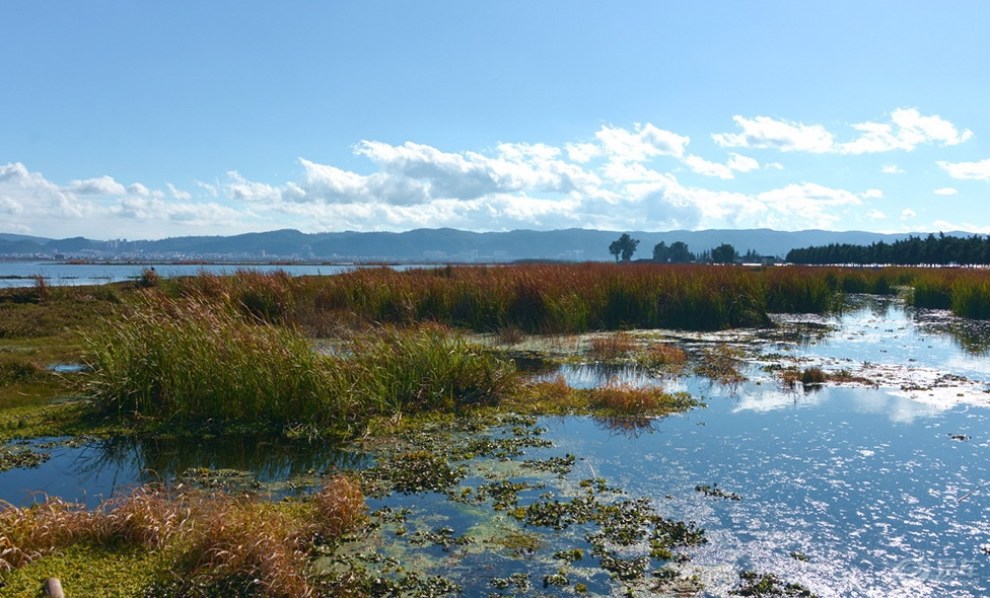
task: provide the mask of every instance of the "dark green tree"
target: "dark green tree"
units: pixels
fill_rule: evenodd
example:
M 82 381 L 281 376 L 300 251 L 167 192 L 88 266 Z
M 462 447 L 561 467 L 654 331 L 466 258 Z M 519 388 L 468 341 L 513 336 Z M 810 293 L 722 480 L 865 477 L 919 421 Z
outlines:
M 617 263 L 621 257 L 621 261 L 626 262 L 630 261 L 633 254 L 634 254 L 640 240 L 632 239 L 628 233 L 623 233 L 620 238 L 610 244 L 609 251 L 615 258 Z
M 686 243 L 679 241 L 672 243 L 669 249 L 669 261 L 672 263 L 688 263 L 694 260 L 694 255 L 690 252 Z
M 730 244 L 721 244 L 721 245 L 711 250 L 711 259 L 713 263 L 729 264 L 734 262 L 737 254 L 735 248 Z
M 661 242 L 655 245 L 653 249 L 653 260 L 657 262 L 661 262 L 665 263 L 670 260 L 670 250 L 665 242 L 661 241 Z

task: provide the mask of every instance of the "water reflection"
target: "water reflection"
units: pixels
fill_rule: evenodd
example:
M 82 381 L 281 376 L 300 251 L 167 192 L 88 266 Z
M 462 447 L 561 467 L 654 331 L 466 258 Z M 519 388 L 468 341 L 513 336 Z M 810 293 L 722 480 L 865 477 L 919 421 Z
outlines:
M 366 454 L 345 450 L 319 442 L 289 441 L 282 438 L 251 436 L 233 436 L 208 440 L 119 438 L 66 444 L 43 438 L 33 444 L 51 453 L 51 458 L 37 468 L 12 470 L 4 473 L 0 487 L 0 499 L 15 504 L 24 504 L 51 495 L 93 506 L 112 496 L 128 491 L 136 485 L 151 482 L 171 484 L 179 480 L 195 483 L 204 470 L 237 472 L 237 477 L 230 482 L 240 481 L 255 489 L 279 496 L 306 491 L 319 475 L 340 470 L 362 469 L 368 465 L 370 459 Z

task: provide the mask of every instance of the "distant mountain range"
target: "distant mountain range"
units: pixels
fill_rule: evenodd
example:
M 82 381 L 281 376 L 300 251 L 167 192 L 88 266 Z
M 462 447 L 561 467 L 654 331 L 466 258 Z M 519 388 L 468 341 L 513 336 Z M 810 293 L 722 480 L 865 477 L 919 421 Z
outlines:
M 841 232 L 814 230 L 789 232 L 761 229 L 650 232 L 573 229 L 545 231 L 522 230 L 480 233 L 443 228 L 414 230 L 400 233 L 374 232 L 334 232 L 305 234 L 294 229 L 226 236 L 193 236 L 151 240 L 93 240 L 80 237 L 56 239 L 0 233 L 0 259 L 189 260 L 235 261 L 239 260 L 431 262 L 507 262 L 521 260 L 607 261 L 612 259 L 607 248 L 623 231 L 640 241 L 634 259 L 651 257 L 653 246 L 662 241 L 669 245 L 679 240 L 696 254 L 728 242 L 741 254 L 751 250 L 761 255 L 783 257 L 790 249 L 839 243 L 866 245 L 882 241 L 889 243 L 910 236 L 925 236 L 929 233 L 886 234 L 855 231 Z M 971 236 L 963 232 L 946 232 L 947 235 Z

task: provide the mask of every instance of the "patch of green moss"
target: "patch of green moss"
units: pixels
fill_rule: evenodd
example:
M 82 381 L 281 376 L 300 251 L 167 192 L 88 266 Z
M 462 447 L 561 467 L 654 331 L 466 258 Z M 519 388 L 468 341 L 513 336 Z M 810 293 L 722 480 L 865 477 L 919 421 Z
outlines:
M 163 575 L 167 565 L 167 556 L 162 553 L 155 554 L 141 548 L 95 546 L 87 544 L 75 544 L 32 562 L 24 567 L 0 574 L 0 582 L 6 585 L 0 587 L 0 594 L 13 597 L 18 596 L 31 597 L 39 595 L 42 583 L 49 577 L 59 578 L 66 596 L 99 596 L 107 598 L 129 598 L 142 595 L 143 589 L 152 584 L 155 579 Z

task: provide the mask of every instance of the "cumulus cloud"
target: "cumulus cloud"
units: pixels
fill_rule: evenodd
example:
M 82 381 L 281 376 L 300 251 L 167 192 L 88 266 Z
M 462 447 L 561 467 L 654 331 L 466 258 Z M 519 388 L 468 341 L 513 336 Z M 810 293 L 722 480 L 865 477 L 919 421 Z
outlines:
M 898 166 L 894 164 L 884 165 L 881 169 L 881 173 L 886 174 L 902 174 L 906 172 Z
M 938 166 L 948 173 L 950 177 L 962 180 L 990 180 L 990 159 L 986 159 L 981 161 L 952 163 L 944 161 L 937 161 Z
M 732 118 L 743 131 L 739 133 L 720 133 L 711 135 L 713 139 L 719 146 L 764 149 L 775 149 L 786 152 L 793 151 L 802 151 L 814 153 L 824 153 L 832 150 L 834 146 L 834 137 L 822 126 L 791 122 L 760 116 L 751 119 L 737 115 Z
M 672 132 L 660 129 L 650 123 L 643 125 L 637 123 L 632 131 L 619 127 L 603 126 L 595 135 L 601 145 L 603 151 L 610 159 L 620 162 L 644 162 L 658 156 L 671 156 L 678 157 L 683 156 L 686 147 L 690 140 L 688 136 L 682 136 Z
M 951 187 L 945 187 L 939 188 L 934 190 L 933 193 L 937 195 L 944 196 L 951 196 L 956 195 L 960 192 L 956 189 Z
M 101 176 L 101 177 L 82 180 L 74 180 L 69 183 L 69 189 L 76 193 L 86 195 L 123 195 L 128 192 L 123 185 L 119 183 L 109 176 Z
M 40 173 L 31 171 L 22 163 L 0 164 L 0 212 L 5 214 L 3 229 L 50 236 L 70 236 L 81 235 L 99 238 L 108 232 L 126 229 L 129 235 L 140 234 L 153 238 L 172 230 L 190 233 L 197 227 L 214 233 L 218 230 L 230 231 L 233 223 L 245 221 L 245 212 L 215 203 L 191 201 L 191 195 L 171 185 L 167 186 L 172 199 L 166 201 L 166 193 L 137 182 L 125 187 L 109 176 L 73 180 L 62 187 L 48 180 Z
M 893 110 L 890 123 L 865 122 L 851 126 L 861 134 L 859 139 L 839 145 L 839 153 L 850 154 L 879 153 L 897 150 L 912 151 L 921 144 L 934 143 L 946 146 L 957 145 L 971 139 L 974 134 L 969 130 L 959 131 L 952 123 L 936 115 L 924 116 L 915 108 Z
M 813 181 L 779 182 L 783 176 L 773 172 L 768 186 L 757 187 L 759 174 L 743 177 L 743 173 L 784 169 L 778 162 L 763 163 L 741 152 L 718 150 L 718 158 L 689 150 L 691 138 L 649 123 L 624 127 L 605 125 L 584 140 L 556 145 L 540 143 L 499 143 L 482 151 L 451 151 L 412 141 L 396 144 L 362 139 L 351 149 L 365 166 L 349 168 L 299 157 L 299 174 L 281 183 L 251 180 L 234 169 L 212 182 L 194 181 L 193 194 L 167 182 L 161 189 L 138 182 L 125 186 L 109 176 L 79 179 L 60 187 L 18 163 L 0 166 L 0 210 L 8 230 L 42 221 L 78 222 L 75 234 L 89 234 L 97 220 L 120 228 L 123 219 L 130 234 L 154 227 L 155 235 L 230 232 L 269 228 L 275 223 L 312 232 L 322 230 L 395 230 L 445 226 L 475 230 L 572 228 L 645 229 L 764 227 L 786 230 L 844 227 L 856 221 L 885 219 L 888 215 L 863 204 L 885 197 L 880 188 L 843 189 Z M 777 148 L 782 151 L 838 154 L 852 152 L 849 144 L 862 140 L 906 148 L 922 143 L 960 144 L 972 134 L 910 109 L 895 112 L 884 126 L 856 125 L 857 140 L 840 142 L 824 127 L 763 117 L 735 119 L 742 132 L 712 136 L 721 147 Z M 990 179 L 990 162 L 938 163 L 951 177 Z M 747 186 L 733 184 L 731 190 L 706 188 L 704 180 L 693 175 L 728 180 L 747 177 Z M 917 217 L 909 209 L 901 218 Z M 888 165 L 883 172 L 899 172 Z
M 749 172 L 759 168 L 759 162 L 752 158 L 738 154 L 732 153 L 728 161 L 724 164 L 709 161 L 699 156 L 693 155 L 686 156 L 683 161 L 691 170 L 697 174 L 725 179 L 734 179 L 736 172 Z
M 786 121 L 765 116 L 749 118 L 738 115 L 732 117 L 742 132 L 713 134 L 712 138 L 719 146 L 761 149 L 775 149 L 785 152 L 796 151 L 812 153 L 832 153 L 852 155 L 888 152 L 897 150 L 912 151 L 920 145 L 932 143 L 944 146 L 958 145 L 972 138 L 974 133 L 968 129 L 960 130 L 953 124 L 937 115 L 922 115 L 917 108 L 903 108 L 892 111 L 889 122 L 864 122 L 850 125 L 859 134 L 854 140 L 839 143 L 834 134 L 821 125 Z
M 900 218 L 903 220 L 907 220 L 912 219 L 917 217 L 917 213 L 912 209 L 906 208 L 901 211 Z

